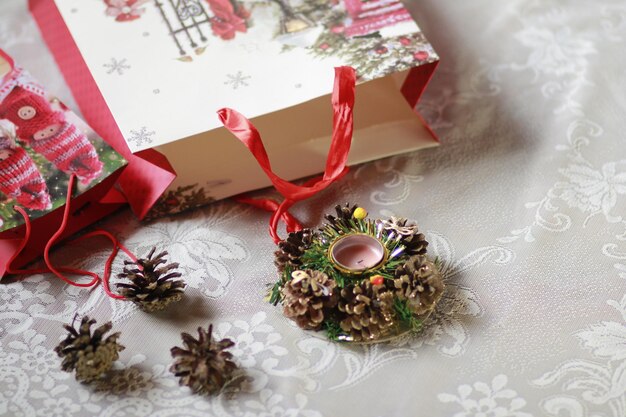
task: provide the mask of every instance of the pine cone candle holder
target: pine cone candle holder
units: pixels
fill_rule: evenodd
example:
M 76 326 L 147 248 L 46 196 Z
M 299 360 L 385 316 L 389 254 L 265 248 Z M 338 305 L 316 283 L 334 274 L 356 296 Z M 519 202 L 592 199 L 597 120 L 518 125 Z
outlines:
M 186 284 L 181 278 L 182 273 L 173 271 L 179 266 L 178 262 L 168 264 L 165 258 L 168 254 L 165 250 L 155 256 L 156 247 L 152 249 L 146 258 L 139 258 L 137 262 L 125 261 L 125 266 L 122 273 L 118 274 L 118 278 L 130 279 L 131 283 L 120 283 L 116 284 L 120 294 L 136 304 L 144 311 L 149 312 L 163 310 L 171 303 L 181 300 Z
M 104 337 L 112 328 L 112 323 L 108 322 L 91 332 L 91 326 L 97 322 L 84 315 L 77 330 L 72 325 L 63 325 L 68 332 L 68 336 L 53 350 L 63 359 L 62 366 L 63 371 L 70 372 L 75 371 L 77 380 L 83 382 L 90 382 L 100 377 L 110 369 L 112 365 L 119 357 L 119 352 L 125 349 L 117 341 L 121 333 L 114 333 L 108 336 Z
M 184 347 L 172 347 L 171 352 L 174 362 L 169 369 L 178 377 L 180 386 L 188 386 L 194 393 L 208 395 L 218 393 L 238 367 L 232 360 L 232 354 L 226 350 L 235 345 L 229 338 L 218 341 L 212 340 L 212 324 L 208 329 L 198 328 L 198 339 L 187 333 L 181 333 Z
M 367 210 L 356 205 L 335 206 L 336 215 L 325 215 L 326 223 L 318 230 L 305 230 L 289 234 L 286 240 L 280 243 L 275 262 L 281 277 L 274 285 L 269 298 L 275 304 L 282 302 L 284 315 L 306 330 L 326 330 L 329 338 L 341 341 L 368 343 L 383 341 L 407 331 L 415 331 L 434 309 L 445 287 L 436 261 L 432 263 L 426 256 L 428 243 L 416 225 L 403 218 L 396 218 L 372 220 L 367 218 Z

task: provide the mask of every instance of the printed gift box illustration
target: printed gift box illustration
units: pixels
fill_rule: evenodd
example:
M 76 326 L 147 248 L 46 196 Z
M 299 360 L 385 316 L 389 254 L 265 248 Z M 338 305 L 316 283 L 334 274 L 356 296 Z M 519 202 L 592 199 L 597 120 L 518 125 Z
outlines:
M 124 200 L 113 186 L 126 163 L 125 159 L 106 143 L 78 117 L 41 86 L 23 69 L 15 64 L 7 54 L 0 50 L 0 279 L 10 267 L 18 267 L 40 254 L 45 244 L 61 224 L 61 208 L 66 202 L 67 194 L 71 193 L 73 207 L 82 211 L 73 210 L 67 231 L 72 233 L 118 208 Z M 67 185 L 72 175 L 78 180 L 78 187 L 73 190 Z M 28 220 L 30 232 L 24 226 Z
M 165 156 L 178 175 L 152 213 L 167 214 L 270 185 L 252 156 L 224 129 L 216 113 L 220 108 L 231 107 L 251 119 L 263 137 L 275 171 L 288 181 L 312 175 L 324 170 L 332 129 L 331 93 L 335 66 L 348 65 L 356 69 L 357 81 L 353 144 L 348 164 L 354 164 L 413 150 L 437 145 L 436 139 L 413 109 L 438 63 L 438 57 L 402 3 L 394 0 L 102 0 L 30 0 L 30 7 L 88 122 L 105 137 L 121 137 L 135 155 L 153 148 Z

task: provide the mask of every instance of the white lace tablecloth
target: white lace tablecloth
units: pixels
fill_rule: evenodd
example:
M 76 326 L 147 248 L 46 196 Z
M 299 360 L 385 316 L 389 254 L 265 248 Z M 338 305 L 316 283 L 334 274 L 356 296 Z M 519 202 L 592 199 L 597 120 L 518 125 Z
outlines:
M 142 254 L 154 245 L 169 250 L 172 260 L 180 262 L 189 286 L 183 302 L 161 315 L 141 313 L 130 303 L 108 299 L 100 288 L 83 290 L 68 286 L 51 276 L 33 276 L 23 281 L 0 283 L 0 415 L 21 416 L 331 416 L 617 417 L 626 417 L 626 50 L 626 4 L 622 1 L 476 1 L 424 0 L 409 5 L 443 60 L 419 107 L 441 138 L 441 147 L 355 167 L 342 182 L 309 203 L 299 205 L 293 212 L 308 225 L 316 225 L 337 202 L 360 202 L 375 218 L 394 214 L 416 219 L 429 236 L 430 253 L 443 261 L 447 286 L 442 303 L 420 336 L 388 346 L 350 346 L 334 344 L 301 332 L 263 299 L 266 283 L 274 280 L 273 245 L 267 233 L 267 214 L 227 201 L 181 216 L 140 225 L 128 211 L 113 216 L 101 225 L 117 234 L 135 253 Z M 247 380 L 214 399 L 192 396 L 168 371 L 171 346 L 180 345 L 180 331 L 191 331 L 214 322 L 218 335 L 235 340 L 234 354 Z M 103 321 L 112 320 L 126 348 L 112 377 L 93 386 L 82 385 L 59 369 L 60 361 L 52 350 L 63 334 L 62 323 L 70 322 L 77 312 Z M 5 0 L 0 3 L 0 45 L 71 106 L 73 100 L 22 1 Z M 105 244 L 58 251 L 54 256 L 70 265 L 99 269 L 108 253 Z

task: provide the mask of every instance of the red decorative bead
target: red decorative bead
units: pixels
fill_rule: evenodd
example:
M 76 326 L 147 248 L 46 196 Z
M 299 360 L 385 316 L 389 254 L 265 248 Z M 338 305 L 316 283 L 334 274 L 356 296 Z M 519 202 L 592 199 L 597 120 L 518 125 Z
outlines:
M 383 54 L 387 52 L 388 52 L 388 48 L 384 46 L 380 46 L 375 49 L 375 52 L 379 54 Z
M 411 44 L 411 40 L 410 39 L 406 37 L 403 37 L 399 39 L 399 41 L 402 45 L 407 46 Z
M 370 283 L 375 286 L 378 285 L 382 285 L 384 281 L 384 277 L 380 275 L 375 275 L 370 277 Z
M 319 45 L 319 48 L 323 50 L 325 50 L 329 48 L 329 44 L 327 43 L 323 43 Z

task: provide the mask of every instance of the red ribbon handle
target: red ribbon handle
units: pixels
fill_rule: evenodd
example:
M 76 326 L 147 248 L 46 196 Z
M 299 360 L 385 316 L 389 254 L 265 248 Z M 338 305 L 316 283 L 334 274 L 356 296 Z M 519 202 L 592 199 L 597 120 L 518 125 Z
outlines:
M 353 128 L 353 113 L 356 78 L 356 74 L 353 68 L 345 66 L 335 68 L 335 78 L 332 96 L 333 116 L 333 127 L 331 143 L 323 175 L 309 181 L 303 185 L 297 185 L 281 178 L 272 171 L 271 164 L 259 133 L 249 120 L 234 110 L 225 108 L 218 111 L 218 115 L 224 126 L 248 148 L 270 180 L 276 189 L 285 199 L 280 205 L 272 200 L 262 200 L 254 205 L 274 212 L 270 220 L 270 235 L 276 244 L 281 241 L 276 232 L 278 222 L 281 217 L 285 220 L 289 229 L 296 230 L 302 227 L 293 223 L 290 219 L 296 220 L 288 214 L 288 209 L 299 201 L 307 199 L 326 188 L 347 173 L 348 169 L 346 165 L 351 143 Z
M 102 277 L 94 272 L 79 269 L 63 267 L 55 267 L 52 262 L 50 256 L 50 251 L 52 247 L 62 235 L 66 227 L 71 215 L 70 208 L 73 188 L 76 177 L 73 173 L 69 179 L 65 205 L 63 215 L 62 222 L 59 228 L 49 240 L 46 245 L 44 251 L 44 260 L 46 267 L 37 269 L 12 269 L 11 264 L 26 246 L 30 238 L 32 229 L 30 219 L 26 212 L 22 207 L 16 206 L 13 208 L 24 217 L 25 227 L 25 236 L 18 249 L 8 261 L 6 271 L 10 274 L 24 274 L 28 275 L 42 273 L 52 273 L 62 280 L 70 285 L 78 287 L 92 287 L 102 282 L 105 293 L 112 298 L 119 299 L 126 298 L 111 291 L 109 283 L 112 263 L 120 249 L 130 257 L 135 263 L 138 259 L 109 232 L 102 230 L 95 230 L 72 240 L 68 243 L 75 243 L 94 236 L 103 236 L 110 240 L 113 245 L 112 251 L 105 263 L 104 272 Z M 88 276 L 92 277 L 91 281 L 81 283 L 70 280 L 64 273 Z

